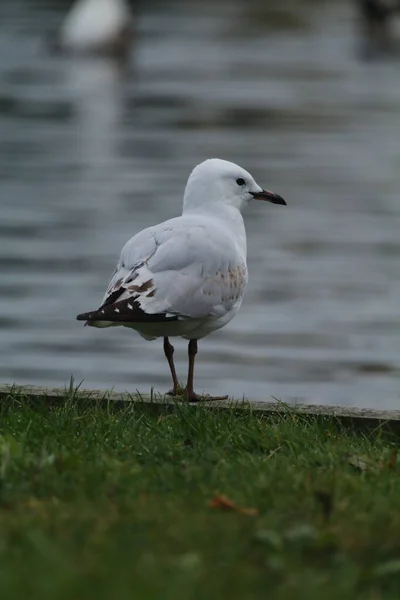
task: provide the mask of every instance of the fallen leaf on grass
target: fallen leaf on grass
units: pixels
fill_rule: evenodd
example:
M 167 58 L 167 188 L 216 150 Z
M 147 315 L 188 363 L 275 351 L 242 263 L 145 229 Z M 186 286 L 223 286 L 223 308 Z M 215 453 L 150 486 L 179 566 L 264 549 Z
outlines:
M 362 472 L 370 471 L 371 472 L 376 472 L 381 469 L 381 465 L 372 461 L 372 460 L 366 457 L 355 455 L 351 455 L 348 460 L 349 464 Z
M 250 516 L 257 516 L 259 513 L 258 509 L 250 507 L 248 508 L 238 506 L 231 500 L 225 496 L 221 495 L 216 495 L 209 503 L 210 507 L 223 510 L 236 512 L 240 514 L 244 514 Z
M 398 448 L 394 448 L 391 452 L 388 459 L 375 461 L 367 457 L 363 456 L 353 455 L 349 457 L 348 461 L 350 465 L 358 469 L 363 472 L 375 472 L 381 471 L 386 469 L 391 470 L 395 470 L 397 464 Z

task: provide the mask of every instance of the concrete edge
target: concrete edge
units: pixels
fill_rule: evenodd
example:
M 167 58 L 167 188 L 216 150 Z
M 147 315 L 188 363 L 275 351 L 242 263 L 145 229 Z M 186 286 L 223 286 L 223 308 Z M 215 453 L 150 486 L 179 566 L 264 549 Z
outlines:
M 383 422 L 397 424 L 400 428 L 400 410 L 382 410 L 332 406 L 297 404 L 289 404 L 282 402 L 259 402 L 227 400 L 212 402 L 203 401 L 202 406 L 212 409 L 223 409 L 250 410 L 265 414 L 278 413 L 282 414 L 292 410 L 298 414 L 311 415 L 322 417 L 334 417 L 340 420 L 363 421 L 378 425 Z M 52 403 L 57 402 L 69 395 L 82 400 L 94 402 L 111 402 L 120 403 L 133 402 L 145 405 L 158 405 L 173 408 L 177 402 L 170 397 L 156 394 L 152 395 L 142 395 L 137 392 L 132 393 L 124 392 L 123 393 L 104 390 L 74 388 L 76 389 L 43 387 L 30 385 L 0 384 L 0 400 L 6 398 L 12 393 L 17 393 L 31 399 L 44 399 Z M 193 402 L 192 406 L 197 406 Z

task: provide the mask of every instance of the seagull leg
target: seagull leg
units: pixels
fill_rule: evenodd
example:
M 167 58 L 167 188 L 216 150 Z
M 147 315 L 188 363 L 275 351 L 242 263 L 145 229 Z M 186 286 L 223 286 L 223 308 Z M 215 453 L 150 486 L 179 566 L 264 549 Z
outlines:
M 173 387 L 167 394 L 172 396 L 176 396 L 178 391 L 179 385 L 177 377 L 173 357 L 174 352 L 174 348 L 169 341 L 168 337 L 164 337 L 164 342 L 163 346 L 165 355 L 169 365 L 172 377 L 173 383 Z
M 189 401 L 198 401 L 200 398 L 195 394 L 193 386 L 195 356 L 196 356 L 198 349 L 197 342 L 196 338 L 189 341 L 188 348 L 189 365 L 188 366 L 188 376 L 186 389 L 187 397 Z
M 194 367 L 195 357 L 197 353 L 198 349 L 197 340 L 193 339 L 189 341 L 188 348 L 189 361 L 188 374 L 187 384 L 186 388 L 186 392 L 188 401 L 193 402 L 205 401 L 220 400 L 226 400 L 229 396 L 201 396 L 197 395 L 194 391 L 193 385 L 194 373 Z

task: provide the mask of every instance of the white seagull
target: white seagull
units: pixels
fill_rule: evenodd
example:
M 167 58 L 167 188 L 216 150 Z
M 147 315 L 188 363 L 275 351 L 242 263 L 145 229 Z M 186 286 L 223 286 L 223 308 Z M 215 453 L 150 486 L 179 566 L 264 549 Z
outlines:
M 132 38 L 132 17 L 127 0 L 76 0 L 61 27 L 58 38 L 58 44 L 64 50 L 74 52 L 119 55 L 123 56 L 128 51 Z
M 169 394 L 175 396 L 184 393 L 190 402 L 203 399 L 195 393 L 193 385 L 195 356 L 197 352 L 197 341 L 224 326 L 235 316 L 241 305 L 248 278 L 246 259 L 246 233 L 241 212 L 252 200 L 261 200 L 280 205 L 287 205 L 282 197 L 259 186 L 248 172 L 236 164 L 221 159 L 208 159 L 195 167 L 188 180 L 184 194 L 182 215 L 145 229 L 134 236 L 123 247 L 120 258 L 99 309 L 78 315 L 77 319 L 95 327 L 123 326 L 135 329 L 146 340 L 164 337 L 164 352 L 172 374 L 173 387 Z M 185 390 L 180 390 L 173 360 L 174 349 L 168 339 L 174 335 L 189 340 L 188 350 L 189 360 L 187 384 Z M 204 400 L 216 400 L 228 398 L 205 396 Z

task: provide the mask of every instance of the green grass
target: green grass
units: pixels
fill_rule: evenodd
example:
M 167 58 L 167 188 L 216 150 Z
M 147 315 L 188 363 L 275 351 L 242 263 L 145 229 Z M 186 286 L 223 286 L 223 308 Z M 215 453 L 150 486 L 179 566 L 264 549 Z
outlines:
M 130 406 L 119 410 L 110 405 L 88 406 L 70 398 L 58 406 L 30 405 L 15 396 L 0 406 L 0 599 L 151 599 L 174 600 L 209 599 L 247 600 L 268 598 L 306 600 L 399 598 L 400 588 L 400 468 L 396 463 L 397 440 L 378 430 L 367 435 L 343 429 L 333 419 L 319 420 L 290 413 L 270 418 L 242 411 L 210 411 L 203 407 L 179 406 L 171 413 Z M 210 502 L 220 493 L 242 508 L 257 508 L 257 516 L 210 506 Z

